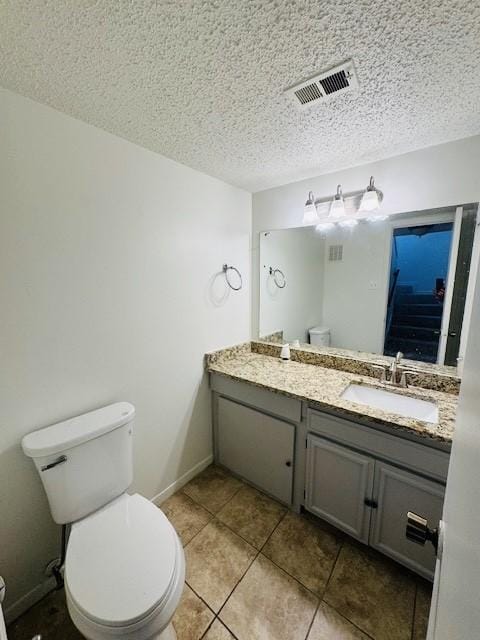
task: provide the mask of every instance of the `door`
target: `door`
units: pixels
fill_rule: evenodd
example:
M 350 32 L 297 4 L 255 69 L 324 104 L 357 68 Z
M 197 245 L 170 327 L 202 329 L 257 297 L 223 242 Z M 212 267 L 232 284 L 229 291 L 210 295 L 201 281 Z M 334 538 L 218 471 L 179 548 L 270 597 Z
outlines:
M 405 535 L 406 513 L 412 511 L 425 517 L 432 528 L 437 528 L 441 517 L 444 495 L 444 487 L 440 484 L 423 478 L 408 471 L 377 461 L 375 467 L 373 498 L 377 506 L 372 513 L 372 526 L 370 540 L 370 545 L 385 554 L 429 579 L 433 579 L 435 564 L 435 555 L 432 545 L 421 546 L 407 539 Z
M 287 504 L 292 503 L 294 445 L 295 427 L 291 424 L 222 397 L 218 401 L 217 427 L 218 457 L 219 463 L 279 500 Z
M 372 494 L 374 473 L 374 459 L 309 433 L 307 440 L 306 508 L 313 513 L 366 544 L 368 543 Z
M 441 331 L 446 282 L 449 269 L 453 222 L 437 222 L 405 226 L 401 226 L 393 229 L 390 274 L 390 284 L 387 303 L 387 319 L 384 344 L 384 354 L 392 356 L 400 351 L 409 359 L 436 363 Z
M 479 595 L 480 591 L 480 394 L 480 270 L 477 265 L 477 281 L 473 297 L 470 330 L 466 345 L 465 358 L 455 431 L 449 467 L 443 515 L 443 537 L 439 542 L 439 558 L 437 565 L 428 634 L 429 640 L 473 639 L 479 637 L 480 621 Z

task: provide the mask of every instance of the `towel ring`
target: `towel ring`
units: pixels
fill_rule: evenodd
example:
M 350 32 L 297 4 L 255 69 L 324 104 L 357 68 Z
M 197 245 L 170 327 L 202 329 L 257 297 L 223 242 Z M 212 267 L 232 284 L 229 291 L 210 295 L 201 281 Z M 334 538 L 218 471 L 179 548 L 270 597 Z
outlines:
M 278 268 L 274 269 L 271 266 L 269 269 L 269 274 L 272 276 L 276 286 L 281 289 L 285 288 L 286 284 L 286 279 L 284 273 L 279 269 Z M 279 274 L 281 276 L 281 280 L 279 283 L 278 278 Z
M 233 266 L 229 266 L 225 263 L 222 268 L 223 272 L 224 272 L 226 281 L 228 285 L 232 290 L 237 291 L 241 289 L 242 289 L 243 283 L 242 276 L 240 272 L 237 268 Z M 235 271 L 238 276 L 239 280 L 239 286 L 233 286 L 229 279 L 228 273 L 229 269 Z

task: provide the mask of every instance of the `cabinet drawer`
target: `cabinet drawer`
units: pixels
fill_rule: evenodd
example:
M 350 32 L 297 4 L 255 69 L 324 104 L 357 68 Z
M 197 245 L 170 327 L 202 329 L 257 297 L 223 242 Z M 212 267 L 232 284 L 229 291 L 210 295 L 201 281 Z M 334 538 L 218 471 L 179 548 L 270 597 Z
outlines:
M 217 450 L 219 463 L 279 500 L 287 504 L 292 503 L 293 467 L 295 429 L 293 425 L 219 396 L 217 419 Z
M 441 482 L 445 483 L 447 478 L 449 459 L 448 453 L 405 439 L 400 436 L 388 434 L 374 428 L 355 423 L 310 409 L 308 409 L 308 429 L 335 441 L 396 463 Z
M 212 373 L 210 379 L 210 385 L 212 390 L 222 395 L 227 396 L 244 404 L 250 405 L 266 412 L 274 414 L 293 422 L 300 422 L 301 418 L 301 409 L 302 403 L 298 400 L 291 398 L 245 383 Z

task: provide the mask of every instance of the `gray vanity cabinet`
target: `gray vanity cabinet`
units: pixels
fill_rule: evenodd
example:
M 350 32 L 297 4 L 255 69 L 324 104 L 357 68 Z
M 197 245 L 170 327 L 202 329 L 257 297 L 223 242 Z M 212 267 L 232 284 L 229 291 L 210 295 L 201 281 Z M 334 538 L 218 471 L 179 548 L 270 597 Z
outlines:
M 380 461 L 375 462 L 375 477 L 373 499 L 378 508 L 372 509 L 372 522 L 370 538 L 370 545 L 380 551 L 428 578 L 433 578 L 435 563 L 435 554 L 432 544 L 421 546 L 408 540 L 405 535 L 406 513 L 412 511 L 428 519 L 430 527 L 437 528 L 442 512 L 444 496 L 444 486 L 406 470 Z
M 442 511 L 445 487 L 440 483 L 404 468 L 387 463 L 372 456 L 368 451 L 363 452 L 309 432 L 307 438 L 307 455 L 305 508 L 362 542 L 371 546 L 427 578 L 434 578 L 435 556 L 432 545 L 421 546 L 408 540 L 405 535 L 407 511 L 413 511 L 428 519 L 429 525 L 434 528 L 438 526 Z M 325 424 L 331 424 L 331 417 L 325 417 Z M 419 450 L 419 455 L 431 453 Z
M 420 546 L 406 539 L 406 517 L 409 510 L 427 519 L 431 528 L 436 527 L 441 516 L 449 461 L 449 451 L 406 436 L 389 428 L 351 420 L 319 409 L 297 399 L 220 375 L 211 374 L 215 461 L 299 513 L 302 507 L 358 540 L 373 547 L 426 578 L 433 578 L 435 556 L 431 545 Z
M 292 499 L 295 426 L 287 422 L 223 397 L 219 397 L 217 409 L 217 459 L 219 463 L 279 500 L 291 505 Z
M 368 544 L 370 525 L 370 509 L 365 503 L 365 498 L 372 495 L 373 487 L 375 462 L 372 458 L 309 433 L 307 440 L 307 469 L 305 505 L 308 510 L 346 532 L 353 537 Z

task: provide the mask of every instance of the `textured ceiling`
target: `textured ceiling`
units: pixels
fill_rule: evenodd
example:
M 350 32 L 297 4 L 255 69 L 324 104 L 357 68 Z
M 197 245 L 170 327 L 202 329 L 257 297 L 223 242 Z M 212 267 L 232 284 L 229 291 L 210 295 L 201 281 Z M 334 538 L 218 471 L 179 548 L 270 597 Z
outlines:
M 13 90 L 195 168 L 252 191 L 480 133 L 480 0 L 472 0 L 156 0 L 0 0 L 0 85 Z M 360 88 L 305 111 L 298 110 L 282 92 L 286 87 L 350 57 L 355 61 Z

